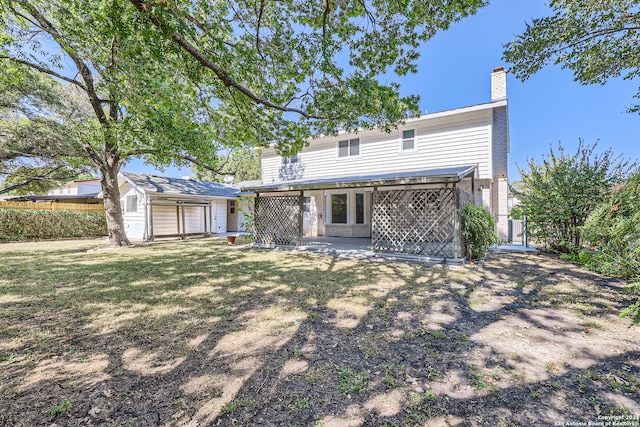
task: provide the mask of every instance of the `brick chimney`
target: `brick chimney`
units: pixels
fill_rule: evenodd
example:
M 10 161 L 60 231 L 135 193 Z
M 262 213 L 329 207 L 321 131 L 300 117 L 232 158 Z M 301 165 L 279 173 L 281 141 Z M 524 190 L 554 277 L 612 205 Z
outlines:
M 506 99 L 507 95 L 506 88 L 506 72 L 502 66 L 501 66 L 494 69 L 491 75 L 491 100 L 496 101 Z

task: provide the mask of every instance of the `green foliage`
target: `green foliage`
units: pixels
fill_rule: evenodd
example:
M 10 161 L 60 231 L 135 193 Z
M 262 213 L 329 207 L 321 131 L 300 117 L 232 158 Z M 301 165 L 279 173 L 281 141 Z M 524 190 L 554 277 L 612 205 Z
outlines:
M 355 392 L 362 394 L 366 392 L 366 386 L 371 378 L 369 373 L 363 371 L 356 374 L 350 369 L 348 367 L 347 369 L 343 369 L 340 373 L 339 391 L 346 395 L 350 393 Z
M 513 194 L 520 199 L 522 212 L 530 218 L 529 235 L 553 251 L 568 253 L 578 250 L 582 244 L 581 229 L 592 209 L 603 200 L 608 189 L 634 169 L 636 165 L 614 156 L 610 148 L 599 155 L 594 153 L 597 143 L 586 147 L 581 140 L 575 154 L 567 154 L 559 142 L 557 152 L 551 147 L 549 153 L 539 164 L 533 159 L 528 159 L 527 164 L 528 168 L 520 171 L 522 178 L 517 188 L 512 188 Z
M 58 404 L 57 404 L 51 408 L 48 412 L 51 417 L 55 417 L 60 414 L 65 412 L 69 409 L 70 409 L 73 403 L 73 402 L 66 399 L 62 399 L 64 400 Z
M 625 182 L 612 188 L 605 196 L 603 201 L 592 211 L 587 220 L 583 229 L 586 248 L 578 255 L 578 260 L 592 269 L 601 273 L 625 278 L 633 281 L 628 290 L 639 296 L 637 303 L 624 310 L 623 315 L 633 317 L 635 323 L 640 323 L 640 196 L 640 173 Z
M 246 148 L 233 148 L 229 153 L 220 156 L 219 164 L 221 168 L 217 171 L 210 171 L 194 165 L 192 169 L 197 180 L 226 183 L 230 182 L 229 177 L 233 178 L 231 182 L 238 183 L 244 181 L 261 180 L 261 149 Z
M 22 210 L 0 209 L 0 242 L 7 241 L 15 241 L 85 237 L 101 236 L 106 234 L 106 221 L 104 213 L 92 213 L 36 210 Z
M 584 238 L 587 250 L 581 254 L 581 262 L 586 263 L 599 272 L 620 277 L 631 278 L 639 275 L 640 271 L 640 196 L 640 175 L 636 175 L 627 181 L 614 187 L 605 195 L 604 199 L 590 214 L 583 228 Z
M 465 240 L 467 254 L 470 259 L 478 259 L 483 257 L 490 246 L 497 242 L 497 236 L 495 232 L 495 221 L 491 214 L 486 208 L 469 203 L 465 203 L 462 214 L 462 233 Z
M 82 147 L 80 138 L 81 124 L 88 120 L 91 112 L 87 102 L 81 98 L 79 91 L 68 84 L 60 83 L 49 76 L 38 74 L 28 70 L 18 78 L 10 78 L 17 70 L 15 65 L 11 64 L 2 67 L 4 74 L 0 78 L 0 176 L 4 175 L 0 188 L 0 193 L 25 194 L 31 193 L 41 194 L 83 174 L 91 174 L 91 168 Z
M 554 14 L 548 17 L 534 19 L 514 41 L 506 45 L 505 59 L 513 64 L 512 72 L 523 81 L 550 63 L 558 64 L 573 71 L 575 80 L 585 84 L 604 84 L 609 78 L 622 76 L 626 79 L 632 79 L 640 75 L 640 56 L 636 54 L 638 47 L 638 27 L 639 13 L 637 0 L 551 0 L 550 5 Z M 629 108 L 629 112 L 640 112 L 640 104 Z

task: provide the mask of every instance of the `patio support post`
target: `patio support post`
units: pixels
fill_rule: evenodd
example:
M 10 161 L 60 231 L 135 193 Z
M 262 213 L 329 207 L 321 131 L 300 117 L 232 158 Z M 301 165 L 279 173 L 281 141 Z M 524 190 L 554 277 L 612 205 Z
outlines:
M 375 207 L 374 208 L 374 203 L 376 199 L 376 194 L 378 191 L 378 187 L 374 185 L 371 197 L 370 215 L 369 219 L 371 226 L 370 238 L 371 240 L 371 251 L 374 251 L 374 223 L 373 214 Z
M 177 203 L 176 206 L 176 218 L 177 230 L 177 234 L 180 235 L 180 207 Z
M 148 239 L 149 241 L 153 241 L 154 236 L 153 223 L 153 206 L 152 199 L 150 198 L 148 199 L 149 213 L 149 232 Z
M 204 222 L 204 232 L 206 235 L 207 231 L 207 206 L 203 206 Z
M 304 199 L 304 191 L 300 190 L 299 202 L 299 206 L 298 227 L 298 246 L 302 246 L 303 226 L 303 221 Z
M 213 230 L 213 202 L 210 202 L 209 205 L 209 228 L 212 234 L 214 233 Z
M 183 203 L 182 208 L 182 222 L 183 238 L 186 238 L 186 231 L 185 214 L 185 208 Z
M 251 232 L 254 236 L 254 240 L 255 242 L 256 231 L 258 224 L 257 225 L 258 215 L 257 217 L 258 209 L 258 205 L 260 197 L 260 193 L 256 191 L 254 201 L 253 218 L 253 222 L 252 227 L 253 225 L 253 230 L 251 230 Z
M 462 237 L 461 214 L 461 206 L 460 189 L 454 185 L 454 225 L 453 248 L 454 256 L 458 258 L 463 258 L 462 247 Z

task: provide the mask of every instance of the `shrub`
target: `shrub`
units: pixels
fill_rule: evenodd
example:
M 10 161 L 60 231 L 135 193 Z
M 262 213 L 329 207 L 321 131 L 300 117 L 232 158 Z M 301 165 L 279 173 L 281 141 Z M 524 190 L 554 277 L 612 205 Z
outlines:
M 0 241 L 16 241 L 86 237 L 92 237 L 106 234 L 106 219 L 104 213 L 93 213 L 35 210 L 22 210 L 0 209 Z
M 468 258 L 473 259 L 478 259 L 484 256 L 489 246 L 497 242 L 497 236 L 495 232 L 495 222 L 489 211 L 484 207 L 469 203 L 465 203 L 462 214 L 462 232 L 465 242 L 466 250 Z
M 584 240 L 587 247 L 581 252 L 578 260 L 589 268 L 601 273 L 624 278 L 635 282 L 630 285 L 629 290 L 640 295 L 640 228 L 640 174 L 623 183 L 614 187 L 607 193 L 605 200 L 594 209 L 588 218 L 583 228 Z M 640 323 L 640 297 L 638 302 L 625 310 L 622 315 L 633 317 L 635 323 Z
M 577 152 L 573 154 L 567 153 L 560 143 L 557 150 L 550 148 L 549 154 L 543 157 L 542 163 L 528 158 L 527 169 L 520 169 L 522 179 L 512 187 L 513 194 L 521 200 L 520 212 L 528 216 L 530 221 L 529 232 L 532 238 L 554 251 L 562 253 L 575 253 L 582 247 L 582 238 L 581 229 L 592 209 L 603 200 L 609 188 L 622 180 L 635 170 L 636 164 L 615 156 L 610 149 L 599 154 L 595 152 L 598 143 L 589 146 L 580 141 Z

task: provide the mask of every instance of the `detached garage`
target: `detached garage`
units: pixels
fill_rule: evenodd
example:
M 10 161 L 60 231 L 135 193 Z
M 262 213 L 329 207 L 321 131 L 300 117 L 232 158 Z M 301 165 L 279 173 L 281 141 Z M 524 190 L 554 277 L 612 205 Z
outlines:
M 126 234 L 130 238 L 150 241 L 159 238 L 186 238 L 190 236 L 207 236 L 218 233 L 224 233 L 231 229 L 240 230 L 237 223 L 228 228 L 228 209 L 233 210 L 232 215 L 239 217 L 235 211 L 235 207 L 241 194 L 239 190 L 231 186 L 217 183 L 197 181 L 190 179 L 171 178 L 154 175 L 146 175 L 127 172 L 123 172 L 119 174 L 120 194 L 120 201 L 123 213 Z M 229 220 L 239 221 L 232 216 Z

